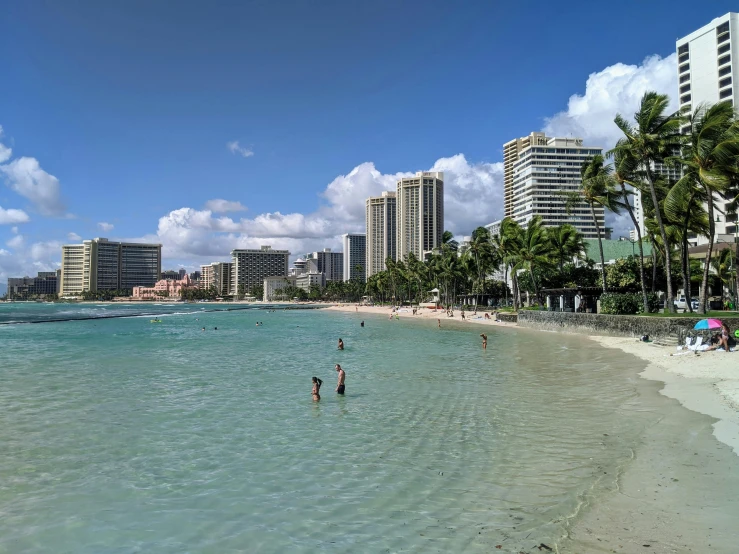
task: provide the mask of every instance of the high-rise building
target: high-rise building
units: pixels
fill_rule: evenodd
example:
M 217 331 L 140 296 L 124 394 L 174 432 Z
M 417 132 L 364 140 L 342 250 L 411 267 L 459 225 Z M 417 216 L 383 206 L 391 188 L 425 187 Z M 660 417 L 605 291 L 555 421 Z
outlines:
M 170 270 L 166 270 L 161 273 L 161 279 L 164 280 L 179 280 L 180 278 L 180 274 L 178 271 Z
M 397 260 L 405 260 L 408 254 L 413 253 L 418 259 L 423 260 L 426 254 L 441 246 L 444 229 L 444 201 L 443 172 L 417 172 L 415 176 L 401 179 L 397 183 L 396 197 L 397 201 L 397 221 L 396 225 L 397 241 Z
M 264 277 L 288 276 L 288 263 L 290 252 L 286 250 L 272 250 L 271 246 L 263 246 L 259 249 L 239 249 L 231 251 L 232 261 L 232 269 L 230 293 L 234 295 L 247 294 L 252 287 L 263 286 Z
M 386 258 L 396 259 L 396 216 L 397 212 L 396 193 L 389 191 L 383 191 L 382 195 L 377 197 L 371 197 L 366 200 L 366 260 L 365 269 L 367 278 L 386 269 L 385 262 Z
M 548 140 L 544 133 L 540 132 L 533 132 L 528 137 L 517 138 L 505 143 L 503 147 L 504 179 L 504 217 L 513 217 L 513 209 L 514 193 L 513 189 L 514 171 L 514 165 L 518 160 L 519 155 L 521 151 L 533 145 L 545 146 Z
M 538 140 L 532 140 L 530 145 L 523 147 L 518 154 L 518 159 L 513 165 L 513 176 L 512 217 L 519 225 L 526 226 L 533 217 L 540 216 L 545 226 L 557 226 L 567 223 L 573 225 L 588 238 L 597 238 L 597 232 L 589 206 L 583 202 L 567 209 L 567 199 L 563 193 L 580 191 L 581 179 L 580 173 L 582 164 L 594 156 L 602 153 L 602 149 L 583 145 L 582 138 L 549 138 L 544 145 Z M 603 207 L 595 206 L 595 212 L 602 234 L 605 220 Z
M 490 233 L 491 237 L 493 237 L 500 234 L 500 232 L 502 224 L 502 220 L 497 220 L 493 222 L 484 226 L 487 228 Z
M 136 286 L 152 286 L 159 280 L 161 272 L 161 244 L 111 242 L 104 238 L 96 238 L 91 240 L 86 240 L 80 245 L 62 245 L 62 281 L 60 289 L 62 295 L 75 295 L 85 291 L 132 289 Z
M 36 277 L 32 277 L 8 278 L 7 285 L 7 292 L 8 298 L 14 299 L 19 298 L 25 298 L 31 296 L 44 296 L 57 294 L 58 275 L 55 270 L 50 272 L 38 272 Z
M 233 263 L 229 262 L 213 262 L 213 263 L 201 266 L 200 277 L 198 284 L 199 287 L 206 290 L 213 287 L 222 295 L 227 295 L 230 293 Z
M 341 281 L 343 277 L 343 253 L 339 252 L 333 252 L 328 247 L 322 251 L 314 252 L 306 254 L 305 258 L 308 273 L 323 273 L 325 276 L 325 281 Z
M 690 34 L 676 41 L 676 47 L 678 59 L 678 88 L 680 111 L 693 111 L 702 104 L 715 104 L 721 101 L 730 101 L 735 107 L 739 96 L 739 13 L 729 12 Z M 716 239 L 723 239 L 733 242 L 733 236 L 737 230 L 737 216 L 720 214 L 715 224 Z M 725 202 L 716 202 L 718 210 L 726 213 Z M 698 237 L 699 242 L 707 242 L 706 237 Z
M 342 234 L 343 252 L 343 281 L 358 280 L 364 283 L 366 274 L 365 268 L 366 260 L 366 234 Z
M 179 279 L 182 280 L 184 279 L 185 275 L 187 275 L 187 273 L 186 269 L 182 268 L 180 268 L 178 274 L 179 272 Z

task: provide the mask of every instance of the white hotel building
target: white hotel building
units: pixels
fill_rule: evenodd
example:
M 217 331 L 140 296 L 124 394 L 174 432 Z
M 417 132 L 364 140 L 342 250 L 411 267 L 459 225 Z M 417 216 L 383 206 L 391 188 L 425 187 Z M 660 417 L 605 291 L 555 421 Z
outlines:
M 676 47 L 678 58 L 678 82 L 680 111 L 693 111 L 703 103 L 714 104 L 720 101 L 730 101 L 736 107 L 739 78 L 739 14 L 730 12 L 714 20 L 690 34 L 676 41 Z M 732 242 L 737 229 L 736 216 L 727 216 L 718 213 L 718 219 L 715 223 L 715 238 Z M 699 241 L 706 242 L 705 237 L 699 237 Z M 723 212 L 723 202 L 718 206 Z
M 581 183 L 580 173 L 583 162 L 602 152 L 601 148 L 584 146 L 581 138 L 550 138 L 537 136 L 537 140 L 528 142 L 515 154 L 516 158 L 512 165 L 510 179 L 510 215 L 519 225 L 526 226 L 534 216 L 541 216 L 544 226 L 557 226 L 567 223 L 573 225 L 588 238 L 597 238 L 597 233 L 589 206 L 583 202 L 573 207 L 569 212 L 566 208 L 566 198 L 562 193 L 579 191 Z M 595 211 L 599 226 L 603 234 L 605 225 L 604 209 L 596 205 Z M 504 144 L 504 149 L 513 142 Z

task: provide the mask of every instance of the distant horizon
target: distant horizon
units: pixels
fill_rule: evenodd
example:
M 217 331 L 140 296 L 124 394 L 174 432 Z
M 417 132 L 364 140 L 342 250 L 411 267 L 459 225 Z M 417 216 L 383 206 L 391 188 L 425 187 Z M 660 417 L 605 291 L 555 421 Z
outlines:
M 533 19 L 527 6 L 496 6 L 479 0 L 459 7 L 435 0 L 423 4 L 379 2 L 370 7 L 331 2 L 319 5 L 203 5 L 185 1 L 174 9 L 137 3 L 106 5 L 85 1 L 75 6 L 12 4 L 0 24 L 0 45 L 13 54 L 4 74 L 9 85 L 0 90 L 0 105 L 14 107 L 0 112 L 0 261 L 0 280 L 59 268 L 61 247 L 87 237 L 163 244 L 163 266 L 194 270 L 211 261 L 228 261 L 230 250 L 266 245 L 291 251 L 291 258 L 325 248 L 340 250 L 340 234 L 364 231 L 364 199 L 395 187 L 396 179 L 422 171 L 445 171 L 445 228 L 461 239 L 476 228 L 502 218 L 503 175 L 502 145 L 537 130 L 555 136 L 583 138 L 585 145 L 609 149 L 620 135 L 612 121 L 617 112 L 629 118 L 647 88 L 669 95 L 675 108 L 677 92 L 675 41 L 735 8 L 733 1 L 717 0 L 707 7 L 685 2 L 624 0 L 621 13 L 639 12 L 643 17 L 627 20 L 634 40 L 620 41 L 620 25 L 590 26 L 585 21 L 615 18 L 608 6 L 571 5 L 566 9 L 541 2 Z M 628 216 L 606 217 L 616 236 L 628 236 Z M 516 56 L 500 56 L 516 44 Z M 541 45 L 557 43 L 554 55 Z M 521 29 L 537 40 L 522 40 Z

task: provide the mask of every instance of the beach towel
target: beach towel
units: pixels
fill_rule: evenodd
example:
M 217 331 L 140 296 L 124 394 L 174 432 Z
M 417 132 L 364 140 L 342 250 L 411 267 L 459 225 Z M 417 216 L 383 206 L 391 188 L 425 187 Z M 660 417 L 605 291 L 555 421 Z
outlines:
M 702 345 L 703 339 L 701 336 L 696 336 L 694 342 L 690 342 L 690 337 L 686 341 L 687 350 L 700 351 L 707 349 L 708 345 Z

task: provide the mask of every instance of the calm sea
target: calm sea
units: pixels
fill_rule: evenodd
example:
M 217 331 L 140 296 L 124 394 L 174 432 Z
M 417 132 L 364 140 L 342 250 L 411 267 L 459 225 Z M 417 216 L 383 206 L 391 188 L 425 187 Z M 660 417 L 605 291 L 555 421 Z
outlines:
M 581 338 L 503 328 L 483 328 L 399 319 L 370 318 L 348 312 L 259 310 L 202 312 L 204 305 L 146 306 L 147 314 L 162 313 L 161 323 L 150 323 L 151 316 L 0 326 L 0 552 L 106 553 L 111 552 L 489 552 L 502 543 L 507 551 L 558 540 L 586 498 L 631 458 L 634 439 L 654 415 L 639 408 L 635 359 L 617 355 Z M 0 322 L 133 313 L 141 307 L 0 304 Z M 335 395 L 335 362 L 346 368 L 346 397 Z M 321 403 L 311 400 L 311 376 L 324 379 Z M 488 351 L 480 350 L 482 328 L 489 336 Z M 345 352 L 335 349 L 339 336 L 347 343 Z

